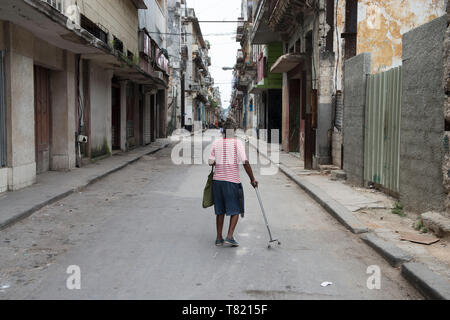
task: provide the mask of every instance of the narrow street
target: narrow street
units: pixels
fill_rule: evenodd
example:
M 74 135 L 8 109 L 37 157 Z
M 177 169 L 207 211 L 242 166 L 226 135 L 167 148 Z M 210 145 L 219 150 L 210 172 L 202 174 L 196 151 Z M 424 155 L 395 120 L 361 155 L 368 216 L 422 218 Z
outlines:
M 77 193 L 39 211 L 30 217 L 0 233 L 0 285 L 9 285 L 6 289 L 0 290 L 0 299 L 280 299 L 419 299 L 423 298 L 401 276 L 399 272 L 332 217 L 281 172 L 273 176 L 263 176 L 254 168 L 273 233 L 280 238 L 282 246 L 267 250 L 267 234 L 256 196 L 243 170 L 241 170 L 245 192 L 246 217 L 239 222 L 236 237 L 241 244 L 239 248 L 215 247 L 215 220 L 212 208 L 201 209 L 202 192 L 209 170 L 206 165 L 174 165 L 171 160 L 172 146 L 144 158 Z M 81 290 L 70 290 L 66 288 L 67 268 L 72 265 L 79 266 L 81 271 Z M 372 264 L 381 268 L 381 289 L 369 290 L 366 285 L 369 275 L 366 271 Z M 326 281 L 334 283 L 326 288 L 320 285 Z

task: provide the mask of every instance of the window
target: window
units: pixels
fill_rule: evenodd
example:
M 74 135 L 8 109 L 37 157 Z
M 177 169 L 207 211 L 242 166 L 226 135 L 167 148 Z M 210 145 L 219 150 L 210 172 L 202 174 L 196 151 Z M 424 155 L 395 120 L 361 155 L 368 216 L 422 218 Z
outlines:
M 127 50 L 127 56 L 129 60 L 133 61 L 134 57 L 134 55 L 131 51 Z
M 96 24 L 92 21 L 82 14 L 79 16 L 81 17 L 80 22 L 81 20 L 81 27 L 86 30 L 97 38 L 101 40 L 106 43 L 108 42 L 108 32 L 100 27 L 100 25 Z
M 122 53 L 124 52 L 124 48 L 123 43 L 121 40 L 114 36 L 114 43 L 113 45 L 115 50 L 117 50 L 121 52 Z

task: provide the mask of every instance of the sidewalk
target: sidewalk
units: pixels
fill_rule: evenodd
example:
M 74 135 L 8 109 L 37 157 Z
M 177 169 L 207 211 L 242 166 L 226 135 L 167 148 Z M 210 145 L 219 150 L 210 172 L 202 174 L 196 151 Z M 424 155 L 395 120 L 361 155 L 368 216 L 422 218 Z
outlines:
M 60 172 L 50 171 L 37 176 L 37 183 L 27 188 L 14 192 L 6 192 L 0 195 L 0 230 L 1 230 L 29 216 L 38 210 L 45 206 L 60 200 L 65 197 L 91 184 L 108 175 L 117 171 L 147 155 L 154 153 L 168 146 L 169 142 L 167 139 L 159 139 L 154 143 L 145 147 L 140 147 L 125 153 L 121 152 L 102 160 L 97 161 L 81 168 L 76 168 L 68 172 Z
M 401 234 L 405 232 L 416 235 L 422 234 L 413 228 L 417 215 L 405 212 L 406 216 L 402 217 L 391 212 L 397 200 L 373 189 L 357 188 L 338 180 L 331 180 L 331 175 L 314 170 L 305 170 L 303 161 L 297 155 L 284 152 L 279 152 L 279 159 L 259 150 L 260 154 L 267 158 L 314 199 L 353 233 L 361 235 L 361 239 L 386 259 L 393 267 L 400 268 L 403 276 L 428 298 L 437 299 L 443 298 L 450 299 L 450 239 L 440 239 L 435 243 L 427 245 L 401 240 Z M 250 139 L 250 145 L 255 149 L 255 141 Z

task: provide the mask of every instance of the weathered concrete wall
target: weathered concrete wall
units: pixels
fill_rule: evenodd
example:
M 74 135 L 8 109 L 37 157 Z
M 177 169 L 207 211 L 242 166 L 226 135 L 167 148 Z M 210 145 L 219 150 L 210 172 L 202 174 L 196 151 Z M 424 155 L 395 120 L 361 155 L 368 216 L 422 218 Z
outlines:
M 332 164 L 336 166 L 341 167 L 342 165 L 342 156 L 341 158 L 342 152 L 342 146 L 343 140 L 342 133 L 338 131 L 335 129 L 332 135 Z
M 91 130 L 90 143 L 91 153 L 94 155 L 101 153 L 102 149 L 104 152 L 106 145 L 111 152 L 111 82 L 112 76 L 111 72 L 105 70 L 94 63 L 89 63 L 89 76 L 90 107 L 91 121 L 90 126 Z
M 282 98 L 282 133 L 281 131 L 282 137 L 282 150 L 289 152 L 291 147 L 289 142 L 290 132 L 290 107 L 289 92 L 290 90 L 289 85 L 289 81 L 287 73 L 283 73 L 283 77 Z
M 139 10 L 139 22 L 140 28 L 146 28 L 150 32 L 155 32 L 151 36 L 157 43 L 161 48 L 166 48 L 167 41 L 167 35 L 163 34 L 167 32 L 167 5 L 166 0 L 162 0 L 162 6 L 155 0 L 145 0 L 145 3 L 148 8 L 147 10 Z
M 127 126 L 127 85 L 128 81 L 121 81 L 120 84 L 120 137 L 121 151 L 127 151 L 128 147 L 127 138 L 127 134 L 126 130 Z
M 446 93 L 444 104 L 444 115 L 446 123 L 450 125 L 450 0 L 447 0 L 447 28 L 446 35 L 444 43 L 444 58 L 443 56 L 444 67 L 443 86 Z M 450 218 L 450 148 L 447 143 L 447 148 L 444 148 L 445 155 L 444 158 L 443 168 L 444 188 L 446 193 L 445 206 L 445 215 Z M 446 124 L 446 129 L 445 136 L 447 137 L 445 141 L 450 141 L 450 132 L 448 127 Z
M 318 106 L 316 140 L 316 153 L 314 157 L 315 166 L 325 164 L 331 164 L 331 140 L 332 118 L 332 98 L 334 87 L 334 62 L 335 58 L 333 53 L 329 52 L 320 52 L 319 67 L 318 77 L 319 76 Z
M 167 102 L 167 97 L 168 93 L 167 90 L 159 90 L 158 93 L 158 103 L 159 117 L 158 122 L 159 120 L 158 129 L 158 138 L 163 138 L 167 137 L 167 121 L 168 117 Z
M 51 162 L 51 170 L 68 170 L 75 167 L 76 162 L 75 155 L 75 111 L 76 107 L 75 103 L 76 99 L 75 84 L 75 56 L 71 53 L 65 52 L 65 62 L 64 71 L 55 71 L 51 72 L 50 81 L 52 97 L 52 102 L 51 106 L 52 110 L 52 133 Z
M 357 54 L 364 52 L 372 52 L 372 64 L 371 73 L 377 73 L 402 64 L 402 35 L 406 32 L 445 14 L 446 4 L 446 0 L 410 0 L 406 1 L 398 0 L 385 0 L 381 1 L 365 0 L 358 0 L 358 19 L 357 42 Z
M 403 76 L 401 126 L 400 171 L 400 200 L 407 209 L 420 213 L 433 210 L 442 211 L 444 206 L 444 193 L 442 173 L 444 121 L 443 111 L 444 103 L 444 91 L 442 87 L 443 65 L 443 46 L 445 31 L 447 27 L 446 17 L 440 17 L 403 35 Z
M 171 70 L 170 68 L 169 88 L 174 88 L 174 92 L 169 92 L 168 103 L 171 107 L 168 113 L 168 120 L 171 125 L 168 133 L 171 134 L 171 131 L 177 128 L 181 128 L 181 97 L 182 93 L 181 88 L 181 78 L 183 69 L 181 55 L 180 56 L 181 48 L 181 35 L 182 29 L 181 14 L 182 12 L 180 0 L 169 0 L 167 4 L 168 8 L 168 21 L 167 26 L 169 35 L 167 37 L 167 48 L 170 58 L 170 62 Z M 175 95 L 170 94 L 175 92 Z
M 362 186 L 364 173 L 364 141 L 365 119 L 366 83 L 366 76 L 370 73 L 371 61 L 371 55 L 368 53 L 363 53 L 346 60 L 344 68 L 344 81 L 345 83 L 343 129 L 344 159 L 344 170 L 346 171 L 348 182 L 354 185 Z
M 34 73 L 33 68 L 34 64 L 33 57 L 34 36 L 29 32 L 21 28 L 10 23 L 5 23 L 4 34 L 7 51 L 5 59 L 5 87 L 7 118 L 7 155 L 8 177 L 8 190 L 15 190 L 34 184 L 36 177 L 35 146 L 34 98 Z
M 6 192 L 8 188 L 8 169 L 6 168 L 0 168 L 0 193 Z
M 138 57 L 138 30 L 139 26 L 138 9 L 133 5 L 132 1 L 128 0 L 66 0 L 65 3 L 66 7 L 77 3 L 82 14 L 83 14 L 95 23 L 99 23 L 107 29 L 113 35 L 120 39 L 124 44 L 124 51 L 129 50 Z M 109 40 L 112 44 L 112 35 Z
M 50 128 L 52 133 L 50 165 L 52 170 L 66 170 L 75 167 L 75 143 L 74 139 L 75 125 L 75 56 L 36 37 L 30 32 L 12 23 L 1 22 L 0 48 L 6 49 L 5 66 L 5 100 L 7 108 L 7 173 L 8 189 L 13 191 L 33 184 L 36 179 L 35 138 L 34 93 L 34 65 L 43 66 L 50 70 L 50 86 L 52 114 Z M 4 190 L 4 183 L 5 174 L 3 169 L 0 185 L 0 190 Z

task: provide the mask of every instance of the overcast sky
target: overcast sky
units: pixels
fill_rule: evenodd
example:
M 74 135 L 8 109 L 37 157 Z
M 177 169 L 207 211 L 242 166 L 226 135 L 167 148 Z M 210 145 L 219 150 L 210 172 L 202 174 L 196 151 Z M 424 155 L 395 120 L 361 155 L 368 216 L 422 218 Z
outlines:
M 228 108 L 231 92 L 232 71 L 223 71 L 221 67 L 233 67 L 236 61 L 236 51 L 240 46 L 236 39 L 236 35 L 237 23 L 201 23 L 201 27 L 204 38 L 210 42 L 211 46 L 209 53 L 211 57 L 212 63 L 210 67 L 210 72 L 215 81 L 215 85 L 220 87 L 223 108 Z M 236 21 L 241 14 L 241 0 L 187 0 L 188 7 L 194 8 L 196 15 L 200 21 L 205 20 Z

